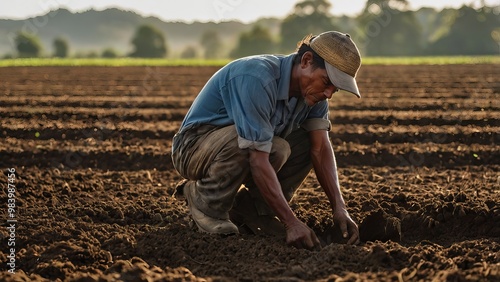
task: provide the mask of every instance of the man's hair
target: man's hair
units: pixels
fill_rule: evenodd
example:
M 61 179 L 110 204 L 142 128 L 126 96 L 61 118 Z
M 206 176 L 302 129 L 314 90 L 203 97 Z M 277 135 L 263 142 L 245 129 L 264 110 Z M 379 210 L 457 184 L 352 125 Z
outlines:
M 317 54 L 310 46 L 310 42 L 316 37 L 311 34 L 305 37 L 300 41 L 297 44 L 296 55 L 294 60 L 294 64 L 300 64 L 301 59 L 304 54 L 305 53 L 309 51 L 313 54 L 313 58 L 312 65 L 317 68 L 321 68 L 325 69 L 325 63 L 324 59 Z

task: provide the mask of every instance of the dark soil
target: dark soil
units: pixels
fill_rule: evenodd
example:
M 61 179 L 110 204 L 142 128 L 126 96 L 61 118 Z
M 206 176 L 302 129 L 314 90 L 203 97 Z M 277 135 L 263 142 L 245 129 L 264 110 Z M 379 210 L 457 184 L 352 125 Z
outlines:
M 451 65 L 447 66 L 364 66 L 358 79 L 363 99 L 340 93 L 331 99 L 332 140 L 336 154 L 343 193 L 352 217 L 359 223 L 362 243 L 356 246 L 345 245 L 336 226 L 327 199 L 312 172 L 291 202 L 292 210 L 320 236 L 323 246 L 321 251 L 300 250 L 286 245 L 283 237 L 247 235 L 218 236 L 199 233 L 191 227 L 186 204 L 172 196 L 176 184 L 181 178 L 173 169 L 170 158 L 171 140 L 196 94 L 217 68 L 201 67 L 124 68 L 78 67 L 0 68 L 0 161 L 1 175 L 0 212 L 2 219 L 0 254 L 0 281 L 128 281 L 240 280 L 411 281 L 500 281 L 500 68 L 496 65 Z M 16 205 L 15 254 L 15 275 L 10 274 L 8 191 L 9 168 L 15 168 Z

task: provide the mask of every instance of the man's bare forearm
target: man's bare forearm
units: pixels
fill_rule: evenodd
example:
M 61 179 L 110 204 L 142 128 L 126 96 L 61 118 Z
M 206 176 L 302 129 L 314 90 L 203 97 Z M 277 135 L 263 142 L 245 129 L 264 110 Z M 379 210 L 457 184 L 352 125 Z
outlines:
M 253 179 L 259 189 L 260 192 L 266 202 L 284 224 L 289 226 L 298 221 L 286 200 L 283 193 L 275 171 L 274 170 L 269 161 L 269 153 L 253 150 L 250 153 L 250 166 Z
M 345 208 L 345 203 L 340 190 L 340 186 L 338 178 L 337 169 L 334 153 L 328 138 L 327 132 L 317 132 L 312 139 L 312 146 L 311 153 L 312 163 L 318 180 L 330 201 L 333 211 L 337 208 Z

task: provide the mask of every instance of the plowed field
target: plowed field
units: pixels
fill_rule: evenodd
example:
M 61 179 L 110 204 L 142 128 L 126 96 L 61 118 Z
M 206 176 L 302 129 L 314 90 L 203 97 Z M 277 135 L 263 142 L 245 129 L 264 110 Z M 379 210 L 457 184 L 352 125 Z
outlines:
M 186 204 L 171 196 L 180 177 L 173 169 L 170 158 L 171 140 L 195 96 L 217 67 L 72 67 L 0 68 L 0 156 L 1 178 L 0 281 L 115 281 L 250 280 L 411 281 L 500 281 L 500 66 L 488 65 L 363 66 L 358 79 L 363 99 L 340 93 L 331 98 L 332 140 L 336 154 L 343 193 L 352 216 L 359 223 L 362 243 L 356 246 L 345 245 L 333 223 L 327 199 L 312 172 L 291 203 L 293 211 L 322 237 L 323 248 L 319 251 L 301 250 L 286 246 L 284 238 L 243 234 L 223 237 L 199 233 L 191 227 Z M 9 195 L 9 178 L 17 191 Z M 8 199 L 15 199 L 15 205 L 8 209 Z

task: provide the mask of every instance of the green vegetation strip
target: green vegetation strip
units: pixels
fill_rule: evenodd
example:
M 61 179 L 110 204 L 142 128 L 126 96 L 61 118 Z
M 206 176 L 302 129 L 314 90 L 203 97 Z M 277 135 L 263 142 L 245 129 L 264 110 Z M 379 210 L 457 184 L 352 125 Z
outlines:
M 214 60 L 192 59 L 163 59 L 159 58 L 155 59 L 121 58 L 22 58 L 18 59 L 8 59 L 0 60 L 0 67 L 29 66 L 110 66 L 114 67 L 135 66 L 221 66 L 227 63 L 229 60 Z
M 428 57 L 367 57 L 362 59 L 363 64 L 368 65 L 435 65 L 458 64 L 500 64 L 500 56 L 430 56 Z
M 6 59 L 0 60 L 0 67 L 40 66 L 111 66 L 115 67 L 126 66 L 222 66 L 230 61 L 227 59 L 214 60 L 192 59 L 148 59 L 126 58 L 115 58 L 111 59 L 99 58 L 38 58 L 20 59 Z M 422 64 L 431 65 L 435 64 L 439 65 L 446 64 L 500 64 L 500 56 L 442 56 L 438 57 L 367 57 L 363 58 L 363 65 L 415 65 Z

